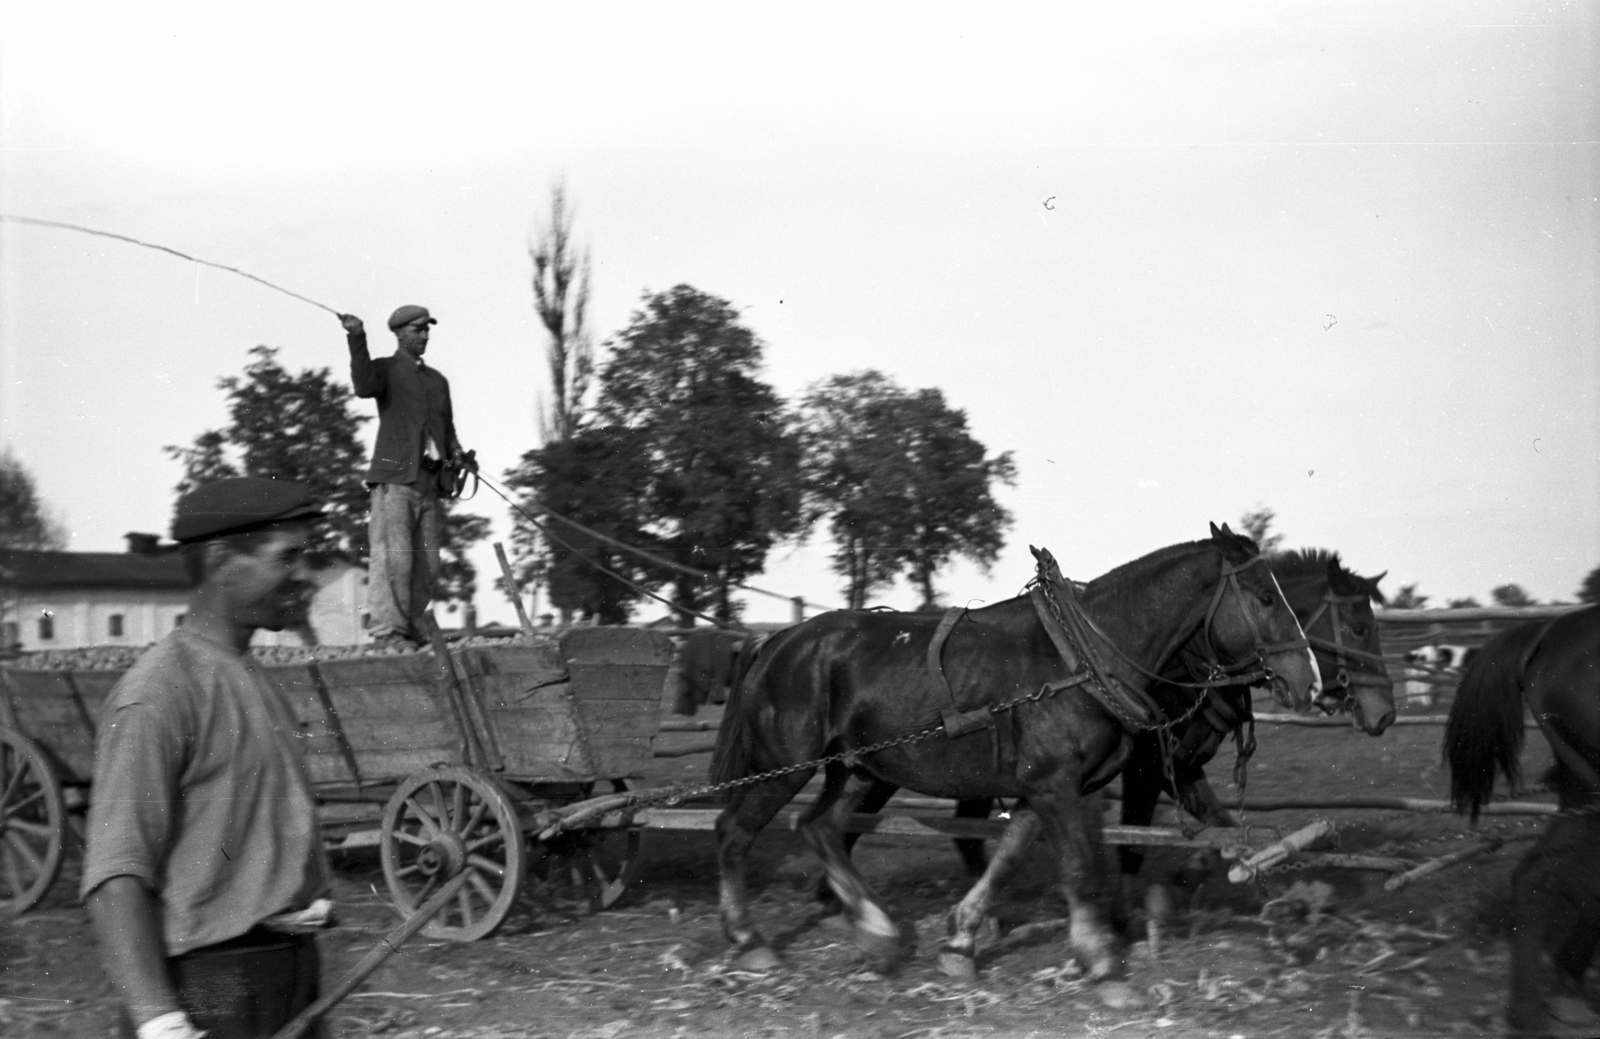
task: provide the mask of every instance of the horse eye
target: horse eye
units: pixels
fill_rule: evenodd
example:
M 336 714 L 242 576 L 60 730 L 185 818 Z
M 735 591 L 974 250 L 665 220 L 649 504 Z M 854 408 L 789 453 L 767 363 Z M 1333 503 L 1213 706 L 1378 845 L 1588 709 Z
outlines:
M 1270 592 L 1266 591 L 1262 591 L 1258 593 L 1259 602 L 1264 606 L 1270 607 L 1274 605 L 1275 601 L 1275 596 Z
M 1351 627 L 1352 632 L 1358 637 L 1365 638 L 1371 629 L 1365 624 L 1356 624 Z

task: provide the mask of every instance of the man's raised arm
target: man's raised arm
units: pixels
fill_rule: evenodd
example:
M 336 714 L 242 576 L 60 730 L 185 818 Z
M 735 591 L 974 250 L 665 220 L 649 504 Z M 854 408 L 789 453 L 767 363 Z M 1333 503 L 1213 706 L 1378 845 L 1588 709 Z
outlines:
M 363 321 L 355 315 L 341 314 L 339 320 L 346 331 L 351 360 L 351 376 L 353 388 L 357 397 L 370 398 L 380 395 L 386 388 L 386 371 L 374 364 L 369 354 Z

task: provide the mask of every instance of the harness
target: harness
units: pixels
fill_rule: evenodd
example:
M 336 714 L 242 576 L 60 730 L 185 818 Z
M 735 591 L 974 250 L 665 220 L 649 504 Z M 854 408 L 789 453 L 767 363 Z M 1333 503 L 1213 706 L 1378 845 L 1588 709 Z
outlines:
M 1345 644 L 1342 635 L 1340 607 L 1367 602 L 1365 594 L 1335 595 L 1330 589 L 1322 598 L 1322 603 L 1302 627 L 1311 646 L 1330 652 L 1340 667 L 1332 684 L 1342 691 L 1340 703 L 1350 700 L 1357 686 L 1367 686 L 1393 690 L 1393 680 L 1386 674 L 1386 663 L 1383 657 Z M 1325 613 L 1329 615 L 1333 636 L 1332 641 L 1311 636 L 1310 631 Z M 1376 664 L 1379 670 L 1357 666 L 1362 663 Z

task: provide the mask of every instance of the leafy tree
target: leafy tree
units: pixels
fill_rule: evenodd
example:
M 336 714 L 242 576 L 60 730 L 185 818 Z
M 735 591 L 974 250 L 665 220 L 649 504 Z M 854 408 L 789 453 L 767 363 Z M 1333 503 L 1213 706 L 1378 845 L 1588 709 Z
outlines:
M 538 239 L 529 252 L 534 267 L 532 282 L 536 311 L 548 334 L 546 357 L 550 380 L 550 400 L 539 404 L 540 430 L 544 444 L 567 439 L 575 433 L 583 413 L 583 400 L 593 375 L 593 342 L 586 322 L 590 280 L 590 260 L 586 250 L 576 250 L 572 243 L 572 209 L 567 203 L 564 185 L 559 182 L 552 187 L 550 223 L 540 228 Z
M 808 520 L 827 516 L 835 542 L 834 570 L 844 576 L 850 607 L 862 608 L 871 592 L 905 571 L 922 595 L 922 609 L 937 608 L 934 575 L 959 554 L 986 568 L 998 557 L 1011 516 L 990 493 L 993 482 L 1014 483 L 1015 467 L 1009 452 L 989 458 L 983 445 L 968 433 L 964 412 L 949 407 L 938 389 L 906 391 L 879 372 L 869 370 L 827 379 L 811 387 L 803 405 L 803 440 L 806 452 Z
M 39 496 L 33 475 L 8 448 L 0 449 L 0 548 L 39 551 L 59 551 L 67 548 L 67 532 Z
M 1578 601 L 1582 603 L 1593 603 L 1600 602 L 1600 566 L 1596 566 L 1585 578 L 1577 594 Z
M 1398 609 L 1423 609 L 1428 601 L 1429 596 L 1417 593 L 1418 583 L 1413 583 L 1408 585 L 1403 585 L 1395 595 L 1391 597 L 1387 605 L 1391 608 Z
M 1447 608 L 1455 609 L 1460 608 L 1477 608 L 1482 605 L 1473 597 L 1466 597 L 1464 598 L 1452 599 L 1447 601 Z
M 1515 583 L 1509 583 L 1491 589 L 1491 595 L 1497 605 L 1508 607 L 1523 607 L 1537 604 L 1537 600 L 1533 599 L 1521 586 Z
M 515 517 L 512 538 L 521 581 L 536 576 L 547 582 L 549 599 L 567 624 L 576 615 L 605 624 L 626 623 L 631 608 L 642 596 L 635 588 L 593 567 L 586 558 L 639 584 L 651 579 L 636 557 L 541 514 L 546 509 L 621 542 L 641 547 L 659 547 L 645 530 L 644 505 L 639 491 L 648 483 L 647 464 L 634 432 L 616 427 L 582 428 L 568 439 L 550 442 L 524 455 L 518 467 L 506 473 L 505 484 L 519 493 L 521 510 L 544 524 L 555 536 L 546 537 L 522 514 Z
M 1241 517 L 1240 525 L 1248 536 L 1255 541 L 1262 554 L 1271 554 L 1277 552 L 1283 540 L 1283 535 L 1270 533 L 1272 524 L 1276 517 L 1275 511 L 1259 502 L 1254 510 L 1245 512 Z
M 325 367 L 292 373 L 278 364 L 276 348 L 256 346 L 242 376 L 223 377 L 217 384 L 227 395 L 230 422 L 224 429 L 202 432 L 191 447 L 169 446 L 163 450 L 183 465 L 183 476 L 175 490 L 180 496 L 199 485 L 220 478 L 243 475 L 298 481 L 308 484 L 327 513 L 312 548 L 317 551 L 343 550 L 366 557 L 368 495 L 358 476 L 366 467 L 366 453 L 360 439 L 360 425 L 368 419 L 352 411 L 353 393 Z
M 733 619 L 732 586 L 762 571 L 767 553 L 779 539 L 797 532 L 801 526 L 800 447 L 785 407 L 773 389 L 758 378 L 763 346 L 729 303 L 685 284 L 646 297 L 628 326 L 609 341 L 610 356 L 600 372 L 595 416 L 601 423 L 628 431 L 644 465 L 643 481 L 634 487 L 661 554 L 672 561 L 715 574 L 712 589 L 702 589 L 698 578 L 656 567 L 654 581 L 672 584 L 674 603 L 682 610 L 701 610 L 708 595 L 718 619 Z
M 277 362 L 277 350 L 263 345 L 253 348 L 242 376 L 223 377 L 217 385 L 227 396 L 230 421 L 226 428 L 202 432 L 190 447 L 168 446 L 163 450 L 183 465 L 183 476 L 175 490 L 180 496 L 198 485 L 229 476 L 245 475 L 304 482 L 327 511 L 312 551 L 345 551 L 363 560 L 368 552 L 368 493 L 360 478 L 368 462 L 359 427 L 369 419 L 352 411 L 353 392 L 327 368 L 306 369 L 292 374 Z M 453 600 L 475 588 L 475 570 L 463 555 L 473 542 L 487 535 L 487 519 L 448 512 L 443 543 L 441 600 Z

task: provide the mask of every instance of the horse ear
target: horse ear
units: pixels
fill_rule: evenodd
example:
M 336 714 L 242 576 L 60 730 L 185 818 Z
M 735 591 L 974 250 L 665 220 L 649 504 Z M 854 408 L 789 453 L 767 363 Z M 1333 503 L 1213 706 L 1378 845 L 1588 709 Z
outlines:
M 1030 544 L 1029 549 L 1036 561 L 1040 560 L 1040 550 Z
M 1213 539 L 1220 537 L 1222 533 L 1214 522 L 1210 522 L 1210 534 Z

